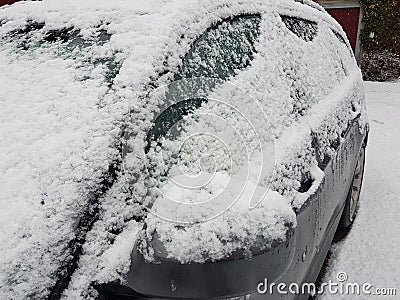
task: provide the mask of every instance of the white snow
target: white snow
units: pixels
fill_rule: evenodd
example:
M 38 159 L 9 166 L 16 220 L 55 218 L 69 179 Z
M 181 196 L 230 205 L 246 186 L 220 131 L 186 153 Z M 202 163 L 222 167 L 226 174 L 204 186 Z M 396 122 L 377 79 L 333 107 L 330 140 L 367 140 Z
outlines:
M 205 222 L 184 227 L 180 226 L 178 230 L 175 223 L 168 220 L 164 220 L 157 216 L 147 218 L 148 232 L 156 231 L 160 240 L 166 248 L 169 257 L 176 259 L 183 263 L 195 261 L 201 262 L 220 259 L 238 249 L 248 249 L 253 246 L 258 238 L 263 238 L 266 242 L 265 247 L 276 240 L 284 240 L 287 229 L 286 224 L 296 227 L 296 216 L 285 198 L 278 193 L 259 186 L 254 182 L 238 176 L 231 176 L 225 173 L 217 172 L 211 180 L 200 189 L 193 190 L 181 188 L 175 184 L 170 184 L 163 187 L 164 198 L 170 198 L 186 204 L 175 206 L 163 199 L 157 201 L 153 210 L 153 214 L 173 216 L 178 215 L 177 220 L 191 220 L 191 218 L 208 217 L 211 211 L 212 218 Z M 260 199 L 258 205 L 254 210 L 250 210 L 250 201 L 253 197 Z M 214 196 L 210 200 L 210 195 Z
M 153 118 L 160 110 L 161 99 L 153 96 L 153 88 L 170 82 L 191 45 L 212 24 L 231 15 L 261 13 L 260 38 L 255 45 L 257 52 L 251 65 L 232 80 L 241 92 L 224 85 L 212 95 L 218 98 L 231 98 L 231 102 L 241 113 L 251 111 L 250 96 L 259 101 L 254 119 L 256 126 L 269 133 L 254 140 L 258 133 L 245 134 L 246 125 L 239 114 L 224 114 L 224 108 L 212 103 L 203 106 L 199 112 L 219 114 L 239 128 L 239 133 L 250 146 L 248 167 L 257 164 L 259 157 L 257 151 L 274 138 L 282 141 L 293 126 L 300 126 L 304 137 L 313 129 L 327 142 L 321 146 L 321 156 L 329 154 L 331 141 L 335 139 L 352 116 L 349 107 L 358 105 L 362 110 L 362 99 L 356 96 L 359 91 L 351 85 L 357 85 L 360 75 L 347 47 L 334 36 L 332 29 L 342 33 L 341 28 L 324 13 L 308 6 L 284 0 L 162 1 L 114 1 L 51 0 L 36 2 L 21 2 L 0 9 L 0 36 L 14 29 L 24 27 L 28 21 L 45 22 L 45 27 L 29 34 L 25 44 L 17 37 L 0 41 L 0 136 L 0 250 L 2 257 L 0 268 L 0 299 L 45 298 L 56 279 L 58 268 L 68 256 L 67 245 L 73 238 L 78 221 L 90 198 L 99 186 L 111 162 L 121 156 L 115 145 L 120 141 L 121 125 L 129 123 L 126 132 L 131 134 L 126 142 L 131 151 L 124 159 L 125 174 L 118 173 L 113 186 L 99 198 L 100 211 L 99 219 L 87 235 L 79 265 L 63 297 L 74 300 L 86 294 L 91 281 L 104 282 L 122 277 L 129 264 L 129 250 L 141 225 L 134 220 L 144 214 L 142 204 L 150 202 L 162 186 L 161 182 L 147 178 L 143 153 L 146 144 L 145 137 Z M 172 223 L 165 224 L 153 215 L 148 216 L 149 228 L 157 226 L 165 241 L 172 239 L 169 250 L 183 260 L 200 260 L 205 252 L 215 259 L 249 245 L 261 234 L 267 240 L 284 239 L 287 228 L 285 223 L 294 223 L 293 207 L 300 207 L 305 199 L 297 198 L 302 173 L 310 171 L 318 183 L 315 154 L 311 152 L 311 139 L 306 138 L 300 143 L 278 144 L 276 172 L 269 178 L 270 172 L 252 174 L 257 180 L 249 185 L 267 194 L 266 200 L 252 212 L 233 209 L 218 219 L 186 228 L 187 235 L 175 240 L 180 233 Z M 113 35 L 105 44 L 93 42 L 89 48 L 71 50 L 61 43 L 41 44 L 47 30 L 69 28 L 79 29 L 81 37 L 94 42 L 101 29 Z M 279 14 L 300 16 L 320 21 L 312 44 L 301 40 L 284 25 Z M 247 161 L 238 149 L 234 151 L 234 165 L 240 172 L 235 173 L 223 164 L 218 171 L 241 176 Z M 200 253 L 177 253 L 177 240 L 188 245 L 196 235 Z M 108 77 L 106 59 L 122 65 L 111 87 L 107 83 Z M 328 106 L 329 110 L 311 109 L 331 99 L 335 100 Z M 222 248 L 222 238 L 233 243 Z M 188 130 L 207 123 L 195 122 Z M 189 161 L 200 152 L 190 151 Z M 191 143 L 187 149 L 192 150 L 199 144 Z M 336 88 L 340 86 L 347 88 L 340 93 Z M 214 151 L 218 148 L 213 144 L 209 148 Z M 180 144 L 178 139 L 169 146 Z M 243 183 L 243 177 L 235 182 Z
M 242 170 L 257 165 L 257 153 L 260 149 L 267 148 L 274 138 L 277 148 L 274 157 L 276 161 L 276 172 L 260 171 L 261 177 L 255 179 L 258 185 L 278 191 L 286 197 L 293 208 L 299 208 L 322 180 L 320 173 L 314 172 L 317 161 L 311 145 L 311 132 L 315 132 L 321 139 L 320 149 L 322 157 L 331 153 L 331 144 L 347 126 L 349 120 L 355 118 L 351 106 L 364 108 L 360 72 L 351 56 L 349 49 L 336 38 L 329 27 L 319 23 L 318 31 L 312 43 L 302 41 L 287 29 L 279 16 L 265 12 L 260 26 L 261 36 L 256 46 L 257 52 L 250 67 L 242 71 L 228 83 L 212 92 L 211 98 L 224 101 L 210 101 L 194 112 L 185 125 L 182 135 L 152 152 L 154 161 L 158 160 L 156 169 L 161 171 L 166 162 L 181 150 L 180 146 L 185 144 L 184 153 L 179 159 L 183 160 L 171 167 L 171 173 L 185 165 L 193 166 L 193 161 L 200 160 L 204 145 L 216 160 L 216 171 L 226 171 L 232 176 L 239 175 L 245 178 Z M 147 227 L 145 236 L 151 237 L 155 231 L 160 235 L 163 242 L 168 244 L 167 249 L 170 255 L 184 261 L 203 261 L 208 253 L 211 259 L 220 258 L 240 247 L 247 247 L 248 239 L 264 232 L 272 232 L 288 220 L 280 217 L 280 222 L 272 222 L 266 227 L 243 224 L 245 233 L 239 234 L 231 225 L 231 221 L 238 218 L 234 210 L 226 209 L 219 211 L 211 200 L 218 197 L 208 190 L 200 190 L 202 200 L 209 196 L 208 209 L 181 207 L 171 202 L 157 206 L 157 202 L 169 200 L 163 194 L 164 181 L 160 181 L 155 213 L 147 216 L 146 223 L 154 225 Z M 246 128 L 244 135 L 238 130 L 239 139 L 227 134 L 220 138 L 218 134 L 227 130 L 222 126 L 215 126 L 216 122 L 207 122 L 203 115 L 220 117 L 233 128 Z M 314 185 L 307 194 L 302 194 L 297 191 L 303 176 L 309 172 L 316 175 Z M 259 220 L 264 212 L 264 219 L 274 220 L 269 210 L 258 207 L 247 214 L 246 219 Z M 218 246 L 209 236 L 234 236 L 235 243 L 227 244 L 217 253 Z M 210 137 L 206 137 L 207 142 L 199 143 L 197 139 L 191 139 L 196 132 L 209 133 L 214 137 L 218 137 L 218 142 L 209 143 Z M 159 215 L 169 220 L 188 222 L 191 218 L 195 224 L 186 226 L 182 231 L 181 225 L 168 224 L 160 220 Z M 223 213 L 220 218 L 212 219 L 212 227 L 209 222 L 197 224 L 219 214 L 211 215 L 214 211 Z M 231 105 L 246 116 L 252 116 L 250 121 L 230 109 Z M 227 144 L 232 165 L 221 163 L 228 162 L 224 148 Z M 192 243 L 191 236 L 181 232 L 190 232 L 196 235 L 197 243 Z M 190 191 L 184 202 L 197 200 Z M 280 231 L 280 235 L 273 234 L 274 238 L 285 239 L 284 232 Z M 213 169 L 214 160 L 210 160 L 206 170 Z M 165 216 L 165 210 L 181 218 Z M 182 253 L 181 244 L 185 244 L 186 258 Z M 252 133 L 251 126 L 261 130 Z M 291 14 L 284 8 L 281 14 Z M 156 210 L 163 207 L 163 213 Z M 293 94 L 300 95 L 298 100 Z M 289 49 L 285 53 L 282 49 Z M 175 196 L 174 200 L 179 203 Z M 213 67 L 212 63 L 208 67 Z
M 351 296 L 351 298 L 364 299 L 368 298 L 375 299 L 398 299 L 400 283 L 400 241 L 399 237 L 400 227 L 400 177 L 400 120 L 399 116 L 400 106 L 400 83 L 383 83 L 365 82 L 366 100 L 371 129 L 368 143 L 364 178 L 358 215 L 348 236 L 342 241 L 332 246 L 332 256 L 329 261 L 329 265 L 327 273 L 323 280 L 337 282 L 336 275 L 340 272 L 346 272 L 348 277 L 347 282 L 363 284 L 368 282 L 375 288 L 397 288 L 397 296 Z M 331 295 L 327 294 L 320 297 L 320 299 L 342 299 L 343 295 Z

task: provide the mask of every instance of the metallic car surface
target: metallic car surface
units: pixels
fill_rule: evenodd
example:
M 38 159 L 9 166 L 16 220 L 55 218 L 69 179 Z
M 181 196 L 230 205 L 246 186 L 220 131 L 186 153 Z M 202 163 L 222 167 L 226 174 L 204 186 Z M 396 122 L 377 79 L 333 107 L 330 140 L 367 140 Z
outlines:
M 130 289 L 114 286 L 103 287 L 99 289 L 106 299 L 124 299 L 221 299 L 246 295 L 251 299 L 307 299 L 309 294 L 279 294 L 276 290 L 268 291 L 264 294 L 258 291 L 266 288 L 265 283 L 285 283 L 288 287 L 289 283 L 314 283 L 318 276 L 336 231 L 346 201 L 359 151 L 366 143 L 368 131 L 360 132 L 357 120 L 359 116 L 353 120 L 344 134 L 342 141 L 338 146 L 336 154 L 327 163 L 322 161 L 320 167 L 324 169 L 324 179 L 302 207 L 296 212 L 297 218 L 297 227 L 289 231 L 286 241 L 282 243 L 277 243 L 264 250 L 253 249 L 253 256 L 249 258 L 243 258 L 240 252 L 220 261 L 214 262 L 184 264 L 172 259 L 168 259 L 164 253 L 156 253 L 156 263 L 147 263 L 136 247 L 131 256 L 132 262 L 127 278 Z

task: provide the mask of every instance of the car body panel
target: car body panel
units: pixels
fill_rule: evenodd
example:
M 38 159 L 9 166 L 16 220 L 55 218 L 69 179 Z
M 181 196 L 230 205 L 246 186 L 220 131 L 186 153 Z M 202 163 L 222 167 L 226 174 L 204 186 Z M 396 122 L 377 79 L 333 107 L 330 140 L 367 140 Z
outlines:
M 360 131 L 358 124 L 359 115 L 349 125 L 336 154 L 326 165 L 324 171 L 325 175 L 323 180 L 315 191 L 297 213 L 297 226 L 288 236 L 286 242 L 278 244 L 263 252 L 246 259 L 236 257 L 217 262 L 211 262 L 200 264 L 182 264 L 173 260 L 166 260 L 161 257 L 157 257 L 157 263 L 146 263 L 141 253 L 136 249 L 132 254 L 131 270 L 128 274 L 127 280 L 133 291 L 138 292 L 137 296 L 127 296 L 126 299 L 140 299 L 140 294 L 153 299 L 218 299 L 241 296 L 251 294 L 250 299 L 308 299 L 309 294 L 279 294 L 276 290 L 271 293 L 261 294 L 256 290 L 261 283 L 261 290 L 265 288 L 265 279 L 270 283 L 284 283 L 288 286 L 292 283 L 315 283 L 333 239 L 346 201 L 357 157 L 361 147 L 365 145 L 369 131 Z M 111 294 L 118 289 L 110 287 Z

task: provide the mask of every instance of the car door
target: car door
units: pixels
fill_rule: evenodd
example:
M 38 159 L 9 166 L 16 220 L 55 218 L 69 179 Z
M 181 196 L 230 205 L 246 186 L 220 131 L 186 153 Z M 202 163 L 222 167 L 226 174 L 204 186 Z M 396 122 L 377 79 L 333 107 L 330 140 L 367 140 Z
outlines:
M 182 60 L 182 64 L 174 77 L 174 83 L 167 87 L 160 114 L 156 117 L 147 137 L 148 144 L 146 152 L 151 154 L 153 147 L 162 147 L 162 143 L 165 137 L 173 139 L 177 138 L 176 134 L 171 137 L 169 133 L 175 124 L 194 111 L 207 104 L 207 95 L 245 70 L 251 68 L 252 61 L 256 52 L 255 43 L 260 34 L 261 15 L 255 14 L 244 14 L 221 20 L 211 27 L 196 40 Z M 197 273 L 195 282 L 191 278 L 193 265 L 189 264 L 180 267 L 187 268 L 184 276 L 174 263 L 167 259 L 163 263 L 163 268 L 159 269 L 157 265 L 143 263 L 141 254 L 135 249 L 133 255 L 131 270 L 127 278 L 130 285 L 137 292 L 147 295 L 158 295 L 176 297 L 189 297 L 193 296 L 207 298 L 217 291 L 222 294 L 236 293 L 232 289 L 233 285 L 223 287 L 216 282 L 211 287 L 209 278 L 212 274 Z M 156 254 L 161 259 L 166 258 L 167 254 L 160 243 L 154 243 Z M 171 288 L 171 281 L 185 294 L 176 295 Z M 148 272 L 143 269 L 150 270 L 154 279 L 153 283 L 147 279 Z M 197 89 L 202 90 L 205 84 L 205 92 L 200 93 L 203 97 L 190 95 L 198 94 Z M 156 280 L 164 276 L 170 277 L 168 281 Z M 101 287 L 104 293 L 109 293 L 108 287 Z M 188 82 L 190 83 L 188 91 L 185 89 Z M 163 284 L 155 286 L 154 282 Z M 156 167 L 154 171 L 161 170 Z M 163 175 L 168 176 L 165 172 Z M 234 276 L 233 272 L 230 276 Z
M 353 115 L 348 122 L 342 124 L 335 128 L 336 123 L 324 128 L 330 131 L 330 138 L 319 136 L 318 131 L 313 134 L 313 143 L 319 166 L 325 173 L 326 179 L 326 191 L 323 192 L 319 200 L 318 217 L 318 226 L 317 247 L 322 247 L 331 231 L 336 229 L 336 221 L 340 216 L 341 210 L 346 199 L 355 164 L 354 159 L 357 155 L 361 145 L 355 129 L 359 115 L 355 111 L 356 104 L 354 99 L 358 99 L 359 88 L 351 87 L 341 101 L 346 114 Z M 349 75 L 355 63 L 353 52 L 342 35 L 335 30 L 328 27 L 327 46 L 337 50 L 332 53 L 336 60 L 340 62 L 341 68 L 337 73 L 338 83 L 344 87 L 343 83 Z M 324 143 L 329 142 L 329 147 L 322 146 L 320 142 Z M 354 82 L 356 87 L 358 82 Z M 332 197 L 327 195 L 332 193 Z

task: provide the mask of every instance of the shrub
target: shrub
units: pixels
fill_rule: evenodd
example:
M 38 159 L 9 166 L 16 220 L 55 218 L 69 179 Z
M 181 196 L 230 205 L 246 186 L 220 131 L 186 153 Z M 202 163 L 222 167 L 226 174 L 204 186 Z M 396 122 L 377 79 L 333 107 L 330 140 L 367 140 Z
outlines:
M 361 65 L 364 80 L 373 81 L 394 81 L 400 79 L 400 55 L 399 55 L 387 50 L 378 51 L 364 52 Z
M 364 25 L 360 38 L 364 51 L 368 52 L 388 50 L 395 53 L 400 54 L 400 0 L 361 0 L 361 4 L 363 9 L 364 15 L 363 19 Z
M 363 76 L 365 80 L 378 81 L 391 81 L 400 79 L 400 0 L 360 0 L 364 12 L 363 23 L 364 27 L 361 31 L 360 37 L 363 50 L 363 54 L 361 60 L 361 68 L 363 72 Z

